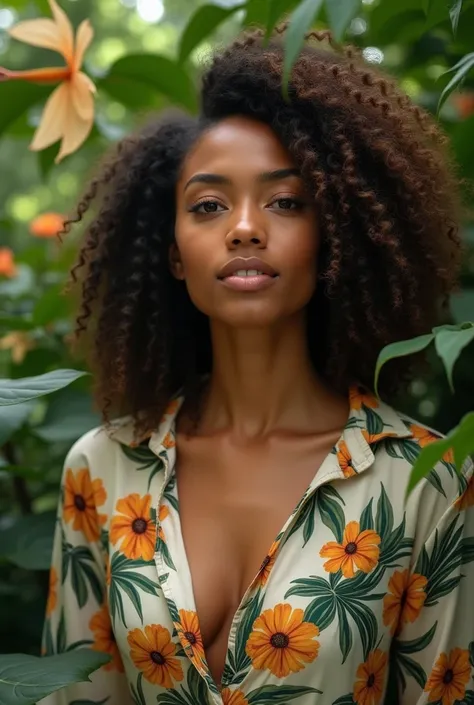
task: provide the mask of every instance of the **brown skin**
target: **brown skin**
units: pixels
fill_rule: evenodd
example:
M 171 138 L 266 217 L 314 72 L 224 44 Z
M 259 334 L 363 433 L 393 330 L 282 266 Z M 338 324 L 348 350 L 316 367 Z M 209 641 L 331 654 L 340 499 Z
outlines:
M 318 225 L 315 205 L 308 196 L 302 179 L 295 175 L 261 184 L 259 174 L 296 166 L 269 127 L 242 117 L 231 117 L 205 132 L 186 159 L 177 187 L 176 244 L 169 253 L 174 276 L 185 281 L 194 304 L 210 318 L 214 368 L 205 395 L 198 431 L 192 431 L 185 407 L 179 417 L 177 439 L 177 474 L 182 528 L 207 660 L 216 684 L 221 680 L 233 616 L 274 540 L 341 433 L 348 416 L 348 402 L 326 387 L 315 373 L 308 355 L 305 328 L 305 308 L 314 291 L 317 278 Z M 235 256 L 262 258 L 280 274 L 270 288 L 254 293 L 232 291 L 223 286 L 217 276 L 223 265 Z M 229 177 L 231 184 L 185 184 L 198 173 L 211 173 Z M 189 211 L 200 200 L 212 200 L 214 205 L 202 206 L 197 214 Z M 304 203 L 298 209 L 289 198 Z

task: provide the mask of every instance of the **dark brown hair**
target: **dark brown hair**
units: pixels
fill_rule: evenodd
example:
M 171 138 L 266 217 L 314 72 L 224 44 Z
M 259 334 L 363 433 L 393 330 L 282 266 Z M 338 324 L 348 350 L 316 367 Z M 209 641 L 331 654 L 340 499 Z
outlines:
M 212 363 L 207 319 L 192 305 L 184 284 L 173 279 L 168 269 L 168 249 L 174 238 L 175 186 L 184 157 L 203 131 L 228 116 L 244 115 L 269 125 L 292 156 L 317 203 L 322 244 L 318 262 L 318 288 L 308 308 L 308 343 L 317 371 L 338 391 L 356 382 L 372 387 L 375 363 L 380 350 L 389 343 L 423 334 L 439 322 L 442 307 L 455 284 L 460 248 L 458 232 L 462 211 L 458 182 L 445 137 L 433 119 L 402 92 L 396 82 L 366 62 L 354 47 L 336 48 L 328 32 L 311 32 L 291 73 L 288 102 L 282 98 L 283 47 L 278 35 L 265 47 L 261 31 L 251 31 L 214 56 L 202 79 L 200 115 L 196 118 L 177 111 L 166 112 L 139 133 L 122 141 L 84 194 L 70 223 L 79 221 L 98 198 L 72 277 L 81 282 L 82 299 L 77 319 L 77 334 L 91 339 L 99 405 L 107 420 L 111 411 L 132 413 L 140 430 L 156 426 L 169 397 L 180 389 L 192 396 L 202 375 L 210 371 Z M 411 375 L 410 360 L 405 357 L 390 367 L 381 380 L 381 391 L 388 397 Z

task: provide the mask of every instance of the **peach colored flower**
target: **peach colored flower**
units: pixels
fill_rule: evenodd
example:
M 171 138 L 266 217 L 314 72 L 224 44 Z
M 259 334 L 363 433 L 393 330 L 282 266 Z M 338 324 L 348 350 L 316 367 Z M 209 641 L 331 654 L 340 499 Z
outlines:
M 65 219 L 64 216 L 54 212 L 46 212 L 34 218 L 30 224 L 30 233 L 35 236 L 41 238 L 54 238 L 62 231 Z
M 65 61 L 66 66 L 45 68 L 22 71 L 14 71 L 0 67 L 0 80 L 22 80 L 35 83 L 61 82 L 47 100 L 40 124 L 37 129 L 30 147 L 34 151 L 42 150 L 61 139 L 60 150 L 55 160 L 57 163 L 77 149 L 85 140 L 92 129 L 94 118 L 94 104 L 93 95 L 96 90 L 92 81 L 81 69 L 85 52 L 93 39 L 93 31 L 89 21 L 85 19 L 79 26 L 75 37 L 71 22 L 55 0 L 48 0 L 54 19 L 45 18 L 22 21 L 8 30 L 11 37 L 28 44 L 58 52 Z
M 17 268 L 14 261 L 14 256 L 13 252 L 10 248 L 6 247 L 0 247 L 0 276 L 4 276 L 10 278 L 16 276 L 17 272 Z

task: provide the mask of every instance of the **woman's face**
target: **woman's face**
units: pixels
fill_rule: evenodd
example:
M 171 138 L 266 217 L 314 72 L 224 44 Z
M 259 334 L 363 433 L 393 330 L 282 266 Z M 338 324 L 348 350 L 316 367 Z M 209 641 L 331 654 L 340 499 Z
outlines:
M 176 277 L 185 281 L 190 296 L 196 307 L 210 318 L 237 327 L 271 326 L 303 310 L 313 294 L 316 283 L 316 260 L 319 242 L 316 210 L 291 157 L 268 126 L 243 117 L 232 117 L 222 121 L 202 135 L 186 158 L 177 186 L 176 245 L 171 248 L 170 255 L 172 271 Z

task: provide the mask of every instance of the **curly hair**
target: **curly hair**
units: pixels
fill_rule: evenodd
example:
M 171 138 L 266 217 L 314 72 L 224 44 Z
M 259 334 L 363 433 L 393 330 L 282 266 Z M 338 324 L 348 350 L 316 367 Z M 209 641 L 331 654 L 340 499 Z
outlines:
M 75 334 L 92 342 L 92 363 L 96 373 L 96 397 L 106 422 L 112 410 L 134 416 L 137 432 L 155 427 L 169 398 L 180 389 L 192 396 L 212 364 L 208 319 L 193 306 L 184 285 L 173 278 L 168 268 L 168 249 L 174 238 L 176 184 L 185 155 L 203 132 L 221 120 L 234 115 L 246 116 L 269 125 L 293 158 L 317 204 L 322 245 L 318 257 L 318 285 L 308 308 L 308 345 L 317 371 L 333 388 L 344 392 L 353 382 L 372 388 L 376 359 L 384 345 L 425 333 L 439 323 L 443 308 L 456 283 L 461 248 L 458 232 L 464 214 L 458 179 L 445 136 L 430 115 L 410 100 L 393 79 L 366 63 L 357 48 L 336 46 L 329 32 L 311 32 L 291 72 L 287 101 L 282 97 L 283 47 L 281 35 L 286 27 L 279 27 L 267 45 L 260 30 L 246 32 L 227 48 L 216 52 L 201 79 L 199 116 L 194 117 L 177 110 L 165 112 L 138 133 L 123 140 L 88 187 L 66 227 L 66 231 L 98 201 L 72 273 L 72 281 L 80 281 L 82 293 Z M 391 396 L 413 373 L 410 359 L 397 360 L 381 378 L 381 396 Z

